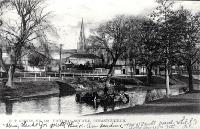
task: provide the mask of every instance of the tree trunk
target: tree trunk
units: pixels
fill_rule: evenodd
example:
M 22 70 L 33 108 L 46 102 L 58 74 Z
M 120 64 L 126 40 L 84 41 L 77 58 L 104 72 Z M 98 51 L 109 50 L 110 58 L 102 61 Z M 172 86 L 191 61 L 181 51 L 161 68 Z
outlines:
M 125 67 L 125 74 L 127 77 L 127 58 L 125 58 L 125 65 L 124 63 Z
M 6 72 L 5 64 L 4 64 L 2 56 L 2 48 L 0 48 L 0 66 L 2 69 L 3 70 Z M 3 72 L 2 70 L 1 72 Z
M 148 64 L 150 65 L 147 65 L 147 85 L 149 86 L 151 84 L 152 76 L 152 64 Z
M 114 60 L 111 65 L 107 76 L 106 82 L 106 86 L 108 86 L 112 76 L 113 76 L 114 72 L 114 67 L 116 64 L 117 60 Z
M 6 84 L 7 87 L 14 88 L 13 82 L 14 76 L 14 66 L 12 65 L 9 66 L 8 75 L 8 80 Z
M 133 76 L 133 67 L 132 63 L 130 67 L 131 73 L 131 79 Z
M 166 65 L 166 97 L 169 97 L 171 93 L 170 89 L 169 80 L 169 60 L 167 58 Z
M 188 63 L 187 68 L 187 69 L 189 76 L 189 92 L 192 92 L 193 90 L 193 76 L 191 75 L 193 75 L 192 71 L 192 67 L 191 63 Z
M 134 71 L 134 63 L 133 59 L 129 59 L 131 71 L 131 79 L 133 77 Z
M 16 65 L 15 64 L 17 63 L 15 59 L 15 54 L 13 49 L 11 48 L 9 52 L 8 51 L 9 57 L 9 61 L 8 65 L 9 63 L 8 75 L 8 79 L 6 85 L 7 87 L 14 88 L 13 81 L 14 77 L 15 67 Z

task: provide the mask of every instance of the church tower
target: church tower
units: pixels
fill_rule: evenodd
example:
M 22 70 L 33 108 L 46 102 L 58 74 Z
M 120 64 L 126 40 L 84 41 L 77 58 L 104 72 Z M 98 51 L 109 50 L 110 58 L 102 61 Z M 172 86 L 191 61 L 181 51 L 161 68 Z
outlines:
M 84 27 L 83 19 L 82 17 L 81 27 L 79 39 L 79 41 L 77 45 L 77 51 L 80 53 L 84 53 L 85 51 L 86 44 L 85 40 L 85 36 Z

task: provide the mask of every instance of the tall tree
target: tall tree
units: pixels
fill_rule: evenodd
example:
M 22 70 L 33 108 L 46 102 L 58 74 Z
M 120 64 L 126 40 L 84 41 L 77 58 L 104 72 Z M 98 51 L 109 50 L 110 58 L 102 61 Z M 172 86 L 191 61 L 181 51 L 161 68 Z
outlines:
M 20 60 L 23 55 L 23 51 L 30 49 L 35 49 L 34 43 L 36 43 L 36 41 L 42 37 L 44 37 L 46 33 L 42 33 L 48 29 L 52 29 L 52 27 L 49 20 L 48 21 L 49 12 L 45 13 L 43 5 L 44 4 L 44 0 L 6 0 L 5 6 L 5 10 L 12 10 L 9 12 L 12 12 L 16 18 L 17 19 L 8 18 L 10 19 L 6 21 L 10 21 L 9 23 L 7 22 L 3 22 L 3 24 L 1 28 L 0 29 L 1 34 L 0 36 L 6 40 L 7 40 L 8 44 L 7 43 L 8 53 L 10 60 L 8 74 L 8 81 L 6 85 L 9 87 L 13 87 L 13 77 L 17 64 Z
M 160 32 L 160 41 L 162 42 L 163 46 L 163 53 L 164 51 L 163 57 L 165 58 L 166 62 L 165 61 L 166 69 L 166 86 L 167 98 L 170 94 L 169 79 L 169 74 L 170 58 L 169 54 L 170 52 L 170 48 L 172 48 L 171 40 L 170 33 L 171 35 L 170 28 L 167 21 L 168 21 L 170 17 L 173 13 L 173 9 L 174 2 L 169 0 L 156 0 L 158 4 L 158 6 L 154 12 L 152 13 L 151 17 L 159 23 L 161 27 Z
M 141 28 L 142 24 L 146 19 L 143 17 L 138 17 L 130 16 L 129 18 L 128 16 L 127 22 L 127 26 L 128 30 L 127 28 L 128 36 L 128 42 L 131 44 L 128 49 L 124 56 L 124 57 L 128 58 L 130 66 L 131 66 L 131 75 L 133 75 L 133 70 L 135 74 L 136 72 L 136 67 L 138 64 L 138 57 L 140 57 L 140 53 L 139 53 L 141 44 L 140 39 L 141 41 Z
M 161 57 L 162 53 L 161 45 L 158 38 L 159 34 L 159 25 L 150 19 L 145 21 L 144 21 L 141 26 L 140 32 L 141 34 L 140 41 L 140 45 L 138 46 L 140 49 L 138 59 L 139 64 L 144 65 L 146 66 L 147 72 L 147 85 L 150 85 L 152 76 L 152 70 L 153 66 L 157 66 L 161 61 Z
M 90 39 L 93 43 L 104 47 L 109 54 L 112 60 L 111 59 L 110 67 L 107 78 L 107 82 L 109 82 L 111 77 L 112 77 L 114 72 L 114 68 L 118 60 L 126 51 L 129 46 L 127 32 L 128 26 L 125 25 L 127 25 L 126 18 L 125 16 L 118 16 L 107 22 L 102 24 L 97 28 L 96 29 L 90 37 Z
M 175 16 L 180 19 L 178 25 L 179 23 L 180 27 L 179 30 L 181 31 L 180 36 L 181 34 L 180 39 L 181 49 L 179 57 L 182 62 L 186 67 L 189 77 L 189 81 L 188 79 L 189 85 L 189 91 L 192 92 L 193 90 L 193 67 L 196 62 L 199 62 L 199 58 L 200 52 L 199 48 L 196 46 L 199 44 L 200 38 L 200 13 L 192 14 L 191 11 L 187 10 L 182 8 L 177 11 Z
M 0 66 L 5 72 L 6 70 L 5 65 L 3 61 L 2 57 L 3 49 L 2 51 L 3 45 L 6 45 L 1 43 L 3 42 L 1 39 L 0 52 Z M 0 16 L 4 15 L 3 14 L 3 13 L 2 9 L 4 4 L 8 2 L 5 0 L 0 0 Z M 2 16 L 0 19 L 0 28 L 2 26 L 3 22 Z

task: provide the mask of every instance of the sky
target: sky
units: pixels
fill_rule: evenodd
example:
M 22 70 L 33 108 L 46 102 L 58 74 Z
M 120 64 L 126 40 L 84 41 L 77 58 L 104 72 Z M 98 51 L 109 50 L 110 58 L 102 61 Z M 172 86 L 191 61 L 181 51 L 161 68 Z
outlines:
M 83 18 L 84 22 L 85 30 L 86 37 L 88 37 L 90 33 L 90 28 L 94 28 L 100 24 L 101 23 L 113 18 L 114 16 L 122 14 L 129 15 L 146 15 L 153 10 L 156 6 L 155 0 L 47 0 L 46 9 L 52 11 L 52 15 L 51 19 L 52 23 L 57 29 L 59 37 L 55 38 L 52 38 L 51 41 L 57 44 L 63 44 L 65 49 L 76 49 L 77 47 L 77 43 L 79 38 L 81 19 Z M 176 6 L 182 5 L 186 8 L 191 10 L 195 12 L 195 11 L 199 10 L 200 12 L 200 1 L 178 1 L 177 3 L 176 1 Z

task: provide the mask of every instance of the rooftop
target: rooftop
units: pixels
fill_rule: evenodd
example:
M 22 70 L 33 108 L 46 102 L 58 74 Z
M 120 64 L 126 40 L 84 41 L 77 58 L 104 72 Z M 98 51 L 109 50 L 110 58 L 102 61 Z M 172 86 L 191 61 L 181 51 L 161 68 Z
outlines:
M 80 54 L 74 54 L 69 57 L 74 58 L 85 58 L 94 59 L 99 58 L 99 57 L 93 54 L 80 53 L 82 54 L 78 53 Z

